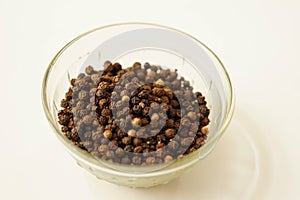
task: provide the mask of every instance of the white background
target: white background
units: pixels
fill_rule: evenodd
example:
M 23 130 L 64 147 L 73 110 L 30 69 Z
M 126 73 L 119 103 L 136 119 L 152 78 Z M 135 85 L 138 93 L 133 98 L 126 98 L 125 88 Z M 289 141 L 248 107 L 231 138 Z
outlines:
M 233 0 L 221 1 L 213 0 L 207 1 L 195 0 L 125 1 L 103 0 L 82 2 L 54 0 L 46 2 L 30 0 L 24 1 L 0 1 L 0 126 L 0 199 L 29 199 L 33 200 L 62 199 L 181 199 L 300 199 L 300 133 L 299 129 L 300 119 L 300 79 L 300 0 L 253 0 L 249 1 Z M 111 23 L 137 21 L 157 23 L 180 29 L 198 38 L 214 50 L 224 63 L 230 73 L 236 92 L 236 112 L 230 127 L 212 154 L 201 162 L 189 173 L 169 184 L 149 189 L 130 189 L 99 181 L 96 185 L 95 179 L 75 164 L 53 133 L 45 118 L 41 103 L 41 82 L 47 65 L 58 50 L 76 36 L 93 28 Z

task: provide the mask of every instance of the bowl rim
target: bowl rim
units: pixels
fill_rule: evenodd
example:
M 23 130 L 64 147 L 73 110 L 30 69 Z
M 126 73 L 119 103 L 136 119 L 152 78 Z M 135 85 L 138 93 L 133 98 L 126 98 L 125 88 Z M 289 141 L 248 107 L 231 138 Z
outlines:
M 197 43 L 203 46 L 216 60 L 219 63 L 228 83 L 229 88 L 230 92 L 230 98 L 228 103 L 229 107 L 226 118 L 219 132 L 217 135 L 205 144 L 208 145 L 213 142 L 216 144 L 225 131 L 229 125 L 232 118 L 234 112 L 235 102 L 235 96 L 234 91 L 230 77 L 224 65 L 217 55 L 207 46 L 202 42 L 196 38 L 189 34 L 177 29 L 159 24 L 142 22 L 124 22 L 122 23 L 118 23 L 110 24 L 98 27 L 79 35 L 62 47 L 50 62 L 45 72 L 44 77 L 42 83 L 42 92 L 41 92 L 43 108 L 47 119 L 59 140 L 62 142 L 67 150 L 72 156 L 89 166 L 94 168 L 99 169 L 104 172 L 110 174 L 114 174 L 120 176 L 129 176 L 134 178 L 143 177 L 147 177 L 158 176 L 164 174 L 172 173 L 179 170 L 183 169 L 192 165 L 199 161 L 199 159 L 194 159 L 182 165 L 177 166 L 173 168 L 169 168 L 168 166 L 157 171 L 153 171 L 144 173 L 138 173 L 126 172 L 118 171 L 112 168 L 108 168 L 107 166 L 102 166 L 94 159 L 92 160 L 89 156 L 88 158 L 88 153 L 85 152 L 78 147 L 70 143 L 67 138 L 62 135 L 60 129 L 56 125 L 50 113 L 51 113 L 47 103 L 47 96 L 46 89 L 49 76 L 53 67 L 58 59 L 71 45 L 85 36 L 97 31 L 104 29 L 118 26 L 131 25 L 139 25 L 152 26 L 166 29 L 174 31 L 184 35 L 193 40 Z M 214 147 L 210 148 L 213 149 Z

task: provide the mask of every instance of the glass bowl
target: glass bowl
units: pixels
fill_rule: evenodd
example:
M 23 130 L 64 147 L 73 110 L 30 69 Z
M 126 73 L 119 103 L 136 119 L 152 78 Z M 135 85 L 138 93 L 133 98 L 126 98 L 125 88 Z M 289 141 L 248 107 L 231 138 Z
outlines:
M 197 162 L 205 157 L 212 151 L 229 124 L 233 114 L 234 106 L 234 99 L 233 90 L 229 76 L 225 68 L 216 54 L 201 42 L 193 37 L 181 31 L 171 28 L 159 25 L 140 23 L 121 23 L 102 27 L 92 30 L 77 37 L 63 47 L 52 60 L 47 69 L 44 78 L 42 88 L 42 98 L 44 110 L 48 120 L 56 135 L 71 155 L 77 161 L 78 165 L 85 169 L 98 178 L 120 185 L 132 187 L 151 187 L 156 185 L 168 183 L 171 180 L 190 170 Z M 65 93 L 70 86 L 70 80 L 76 77 L 79 73 L 84 72 L 84 68 L 90 65 L 99 70 L 103 68 L 102 65 L 107 59 L 113 62 L 119 62 L 123 67 L 131 66 L 136 61 L 149 63 L 167 67 L 172 70 L 177 69 L 179 74 L 190 81 L 195 91 L 199 91 L 206 97 L 207 105 L 210 110 L 210 116 L 209 133 L 205 144 L 199 149 L 177 160 L 166 166 L 152 170 L 135 172 L 134 166 L 128 166 L 128 169 L 124 168 L 116 168 L 111 165 L 100 162 L 87 152 L 70 143 L 67 137 L 63 135 L 58 120 L 57 114 L 60 109 L 60 102 L 64 97 Z

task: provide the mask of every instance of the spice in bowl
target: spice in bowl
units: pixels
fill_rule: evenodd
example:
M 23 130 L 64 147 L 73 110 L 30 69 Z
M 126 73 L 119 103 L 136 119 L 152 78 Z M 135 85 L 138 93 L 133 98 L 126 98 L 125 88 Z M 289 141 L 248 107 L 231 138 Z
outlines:
M 95 70 L 92 66 L 88 66 L 83 73 L 79 74 L 77 78 L 71 80 L 71 85 L 64 98 L 61 102 L 62 109 L 57 113 L 62 132 L 73 144 L 86 151 L 98 159 L 119 164 L 134 165 L 148 165 L 168 163 L 191 153 L 203 146 L 207 137 L 210 111 L 206 105 L 205 97 L 199 92 L 194 92 L 190 82 L 183 77 L 179 77 L 177 70 L 173 71 L 155 65 L 135 63 L 130 67 L 123 69 L 120 64 L 107 61 L 104 64 L 104 70 Z

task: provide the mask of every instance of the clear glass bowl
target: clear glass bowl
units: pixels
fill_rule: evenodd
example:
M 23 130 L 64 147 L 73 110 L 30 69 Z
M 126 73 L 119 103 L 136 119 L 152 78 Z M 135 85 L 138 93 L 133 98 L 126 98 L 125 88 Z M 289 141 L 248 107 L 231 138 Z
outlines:
M 232 117 L 234 108 L 234 99 L 233 90 L 229 76 L 225 68 L 216 54 L 201 42 L 193 37 L 185 33 L 175 29 L 158 25 L 142 23 L 123 23 L 101 27 L 90 31 L 79 36 L 64 46 L 53 59 L 48 67 L 43 81 L 42 92 L 42 99 L 45 113 L 55 133 L 71 155 L 72 155 L 79 165 L 98 178 L 117 184 L 132 187 L 149 187 L 166 183 L 175 178 L 188 171 L 201 159 L 207 156 L 213 149 L 227 127 Z M 116 169 L 100 162 L 86 152 L 74 145 L 62 134 L 57 115 L 58 110 L 60 110 L 60 102 L 64 97 L 65 93 L 70 86 L 70 79 L 76 77 L 86 66 L 91 65 L 97 69 L 103 69 L 102 64 L 107 60 L 121 63 L 123 67 L 132 66 L 133 63 L 137 61 L 142 63 L 147 62 L 167 67 L 172 70 L 177 69 L 180 75 L 184 77 L 191 82 L 195 91 L 200 91 L 206 98 L 207 104 L 210 109 L 210 115 L 209 134 L 207 139 L 205 145 L 196 151 L 173 162 L 169 165 L 158 169 L 141 173 L 135 173 L 134 170 L 128 170 Z

